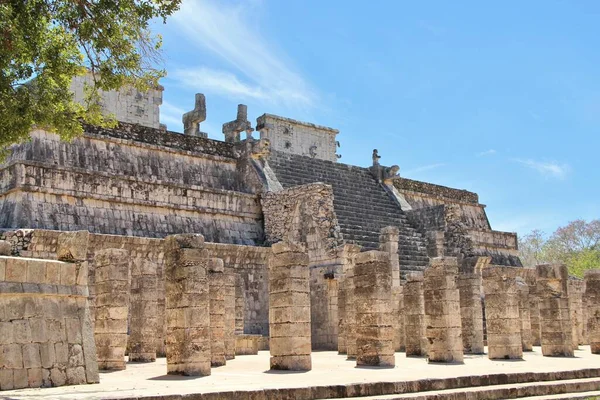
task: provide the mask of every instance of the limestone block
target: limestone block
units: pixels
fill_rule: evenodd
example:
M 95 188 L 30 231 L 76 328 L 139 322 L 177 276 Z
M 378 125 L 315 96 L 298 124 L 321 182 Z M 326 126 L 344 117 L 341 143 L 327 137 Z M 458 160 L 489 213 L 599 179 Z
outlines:
M 263 337 L 260 335 L 243 334 L 239 335 L 235 335 L 235 355 L 254 355 L 258 354 L 259 348 L 259 340 Z
M 360 253 L 356 257 L 354 275 L 355 288 L 354 292 L 356 312 L 356 343 L 357 351 L 356 360 L 357 366 L 370 366 L 393 367 L 395 363 L 393 339 L 394 339 L 391 290 L 392 286 L 392 272 L 389 262 L 389 255 L 384 252 L 374 250 Z
M 271 369 L 296 370 L 311 370 L 310 291 L 308 261 L 308 256 L 303 246 L 285 242 L 280 242 L 272 245 L 272 254 L 269 260 L 269 325 L 271 358 L 270 363 Z
M 546 264 L 536 266 L 536 274 L 537 294 L 539 301 L 542 354 L 545 356 L 574 356 L 573 343 L 573 338 L 568 300 L 568 271 L 566 265 L 558 264 Z
M 89 238 L 89 231 L 76 231 L 74 232 L 63 232 L 58 236 L 57 251 L 57 259 L 61 261 L 71 262 L 80 261 L 85 261 L 87 258 L 87 254 Z
M 209 276 L 209 298 L 210 320 L 211 365 L 213 367 L 225 365 L 226 361 L 225 354 L 225 303 L 224 294 L 225 278 L 223 260 L 214 258 L 209 260 L 208 264 Z
M 587 311 L 587 332 L 592 354 L 600 354 L 600 269 L 593 269 L 585 272 L 585 290 L 584 299 Z
M 522 359 L 521 321 L 519 311 L 519 300 L 517 290 L 516 275 L 515 268 L 490 266 L 482 269 L 482 276 L 485 299 L 485 306 L 488 349 L 488 358 L 493 359 Z
M 404 315 L 405 312 L 404 307 L 404 296 L 403 291 L 404 287 L 400 285 L 392 288 L 392 298 L 393 304 L 392 308 L 393 312 L 393 320 L 394 326 L 393 325 L 394 334 L 394 350 L 398 352 L 405 352 L 405 338 Z
M 407 273 L 403 292 L 404 298 L 405 322 L 405 338 L 406 356 L 422 356 L 427 355 L 427 347 L 425 335 L 425 311 L 423 287 L 423 273 L 419 272 Z
M 460 302 L 459 290 L 456 283 L 458 275 L 458 265 L 456 257 L 439 257 L 430 259 L 429 267 L 424 271 L 424 298 L 425 314 L 427 319 L 426 336 L 428 343 L 428 362 L 463 362 L 463 347 L 461 327 Z
M 95 338 L 98 361 L 98 365 L 101 370 L 123 370 L 126 366 L 124 358 L 127 344 L 127 327 L 130 287 L 129 266 L 129 251 L 122 249 L 106 249 L 97 251 L 94 256 L 96 291 L 96 311 Z
M 0 240 L 0 256 L 10 256 L 12 252 L 12 247 L 10 243 L 8 241 Z
M 165 268 L 166 312 L 167 327 L 166 340 L 167 370 L 168 374 L 177 374 L 197 376 L 206 376 L 211 374 L 210 308 L 208 274 L 209 254 L 204 248 L 204 241 L 201 235 L 186 234 L 168 236 L 165 240 Z
M 129 352 L 129 362 L 151 362 L 156 360 L 156 339 L 158 328 L 158 299 L 157 264 L 147 259 L 136 258 L 134 261 L 137 270 L 136 276 L 132 277 L 131 292 Z

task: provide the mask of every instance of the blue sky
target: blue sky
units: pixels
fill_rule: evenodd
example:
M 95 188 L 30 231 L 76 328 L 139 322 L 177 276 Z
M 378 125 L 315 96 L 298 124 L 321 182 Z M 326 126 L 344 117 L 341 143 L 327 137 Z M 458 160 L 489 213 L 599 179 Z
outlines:
M 181 114 L 193 108 L 194 92 L 206 93 L 208 119 L 200 126 L 211 138 L 222 139 L 221 124 L 235 118 L 237 103 L 247 103 L 251 122 L 265 112 L 339 128 L 341 162 L 365 166 L 370 165 L 372 148 L 378 148 L 384 165 L 399 164 L 401 176 L 477 192 L 494 229 L 524 233 L 537 228 L 549 233 L 572 220 L 600 218 L 600 173 L 598 167 L 600 136 L 600 2 L 590 1 L 469 2 L 423 1 L 248 1 L 183 0 L 182 10 L 154 29 L 163 35 L 164 65 L 169 75 L 161 81 L 165 89 L 160 119 L 172 130 L 182 131 Z

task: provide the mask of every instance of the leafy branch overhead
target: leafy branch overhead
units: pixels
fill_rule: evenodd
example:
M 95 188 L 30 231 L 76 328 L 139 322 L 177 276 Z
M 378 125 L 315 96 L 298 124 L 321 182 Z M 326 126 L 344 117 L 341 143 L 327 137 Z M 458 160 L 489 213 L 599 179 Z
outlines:
M 0 120 L 0 149 L 27 139 L 32 128 L 39 127 L 56 132 L 67 140 L 82 133 L 82 122 L 109 126 L 113 121 L 102 116 L 99 101 L 99 90 L 107 91 L 130 85 L 142 91 L 156 85 L 165 72 L 155 66 L 160 63 L 161 38 L 149 32 L 149 23 L 154 19 L 164 20 L 179 8 L 181 0 L 7 0 L 0 2 Z M 90 71 L 94 81 L 86 90 L 86 102 L 83 106 L 74 102 L 70 89 L 72 78 Z

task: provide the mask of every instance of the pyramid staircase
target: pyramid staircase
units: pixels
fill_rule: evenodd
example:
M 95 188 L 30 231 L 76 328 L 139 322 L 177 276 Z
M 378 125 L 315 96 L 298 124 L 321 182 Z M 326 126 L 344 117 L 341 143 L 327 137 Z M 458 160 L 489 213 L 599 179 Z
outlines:
M 284 188 L 319 182 L 332 185 L 334 197 L 334 207 L 345 243 L 357 243 L 365 250 L 378 249 L 380 230 L 387 226 L 397 226 L 400 232 L 399 249 L 400 272 L 423 271 L 428 264 L 425 239 L 408 221 L 404 213 L 383 187 L 371 174 L 369 169 L 302 156 L 273 151 L 268 161 L 271 168 Z

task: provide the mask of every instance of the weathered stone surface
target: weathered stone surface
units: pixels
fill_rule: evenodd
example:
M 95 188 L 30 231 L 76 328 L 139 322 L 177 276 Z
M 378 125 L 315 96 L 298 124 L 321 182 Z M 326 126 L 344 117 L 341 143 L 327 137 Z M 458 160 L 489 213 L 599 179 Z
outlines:
M 208 263 L 209 297 L 210 321 L 211 364 L 212 367 L 218 367 L 226 364 L 225 351 L 225 280 L 223 261 L 219 259 L 210 259 Z
M 356 257 L 354 272 L 354 296 L 356 312 L 356 345 L 357 349 L 356 366 L 368 366 L 391 367 L 395 366 L 393 319 L 391 291 L 392 285 L 392 272 L 389 262 L 389 253 L 374 250 L 360 253 Z
M 568 271 L 566 265 L 558 264 L 545 264 L 536 266 L 536 271 L 537 295 L 539 300 L 540 320 L 542 355 L 547 356 L 574 356 L 573 343 L 573 339 L 568 299 Z
M 211 374 L 210 310 L 208 273 L 208 253 L 203 247 L 203 239 L 201 235 L 188 234 L 168 236 L 165 240 L 165 276 L 167 327 L 166 339 L 167 373 L 174 374 L 207 376 Z
M 291 243 L 279 242 L 272 246 L 272 255 L 269 261 L 269 316 L 270 350 L 271 354 L 270 365 L 271 369 L 294 370 L 311 370 L 311 364 L 310 289 L 309 281 L 308 256 L 303 246 Z
M 87 284 L 87 264 L 83 262 L 72 264 L 63 262 L 0 256 L 0 390 L 16 389 L 30 387 L 55 386 L 94 383 L 99 381 L 96 351 L 89 311 Z M 8 269 L 8 278 L 19 276 L 23 279 L 19 282 L 6 282 Z M 74 276 L 66 278 L 67 272 Z M 56 272 L 48 274 L 48 270 Z
M 226 360 L 235 359 L 235 346 L 236 341 L 235 337 L 236 323 L 236 298 L 235 294 L 236 286 L 236 276 L 231 268 L 225 268 L 224 273 L 224 284 L 223 288 L 224 306 L 224 346 Z
M 156 335 L 159 327 L 157 322 L 158 306 L 157 264 L 145 259 L 137 258 L 133 263 L 135 271 L 132 271 L 132 279 L 130 297 L 130 323 L 129 321 L 130 333 L 128 346 L 129 348 L 129 361 L 134 362 L 151 362 L 156 360 Z
M 516 278 L 517 272 L 515 268 L 508 267 L 488 266 L 482 270 L 482 276 L 485 299 L 486 327 L 488 346 L 488 358 L 493 359 L 521 359 L 523 354 L 521 335 L 521 321 L 519 311 L 519 301 Z
M 406 282 L 404 288 L 405 330 L 405 343 L 407 356 L 423 356 L 427 355 L 427 342 L 425 336 L 425 311 L 423 287 L 423 273 L 414 272 L 406 275 Z
M 459 290 L 456 283 L 458 275 L 458 265 L 456 257 L 438 257 L 430 259 L 430 266 L 424 271 L 424 298 L 425 314 L 427 319 L 426 336 L 428 343 L 428 362 L 463 362 L 463 347 L 461 327 L 460 302 Z
M 95 322 L 95 338 L 97 350 L 98 363 L 100 370 L 120 370 L 125 369 L 125 353 L 127 345 L 127 333 L 128 310 L 130 302 L 130 283 L 129 252 L 122 249 L 107 249 L 97 251 L 94 258 L 95 270 L 96 299 Z
M 9 242 L 4 240 L 0 240 L 0 256 L 10 256 L 12 251 L 12 247 L 10 243 Z
M 600 269 L 593 269 L 585 272 L 585 287 L 584 299 L 587 311 L 587 332 L 592 354 L 600 354 Z
M 85 261 L 87 258 L 87 251 L 89 239 L 89 231 L 78 231 L 76 232 L 65 232 L 60 234 L 58 238 L 57 251 L 57 256 L 58 260 L 70 262 L 77 261 Z
M 392 287 L 392 303 L 394 339 L 394 350 L 398 352 L 405 352 L 405 335 L 404 316 L 405 312 L 404 305 L 403 285 L 400 285 L 396 287 Z
M 235 355 L 254 355 L 258 354 L 259 348 L 259 342 L 262 336 L 258 335 L 244 334 L 239 335 L 235 335 Z

